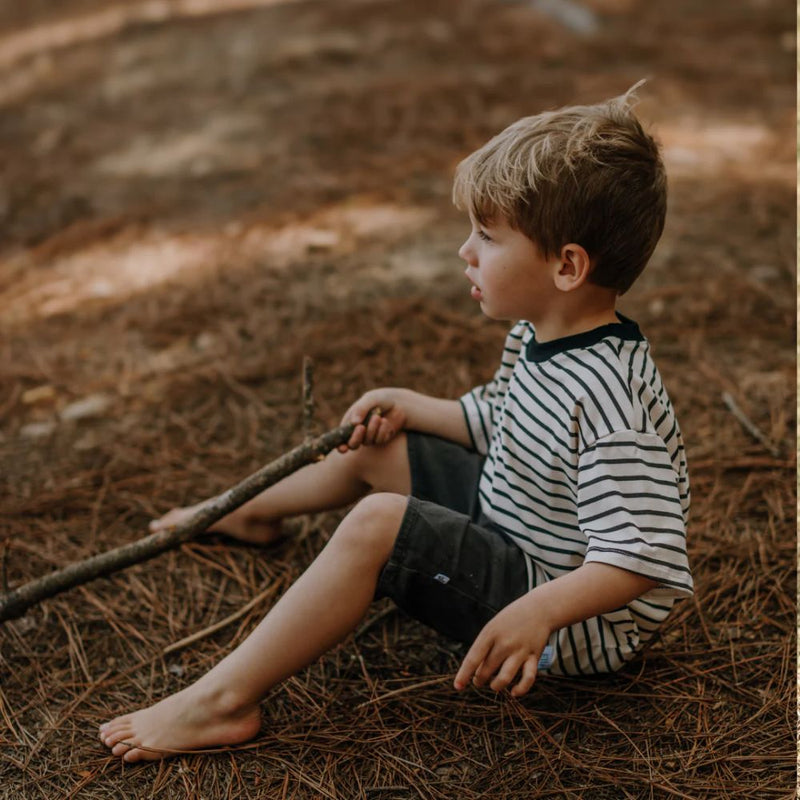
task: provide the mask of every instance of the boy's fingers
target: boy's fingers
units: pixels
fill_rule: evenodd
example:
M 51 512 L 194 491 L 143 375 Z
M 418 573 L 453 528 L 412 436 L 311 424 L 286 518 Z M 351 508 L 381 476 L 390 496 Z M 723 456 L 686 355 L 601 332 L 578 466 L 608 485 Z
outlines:
M 361 424 L 363 420 L 363 414 L 355 411 L 350 411 L 352 412 L 348 412 L 342 420 L 342 425 L 351 424 L 356 426 Z
M 362 402 L 358 401 L 351 406 L 342 418 L 342 424 L 349 424 L 358 425 L 362 423 L 371 408 L 371 406 L 364 408 Z
M 476 671 L 472 682 L 477 686 L 481 687 L 489 683 L 500 668 L 504 660 L 493 648 L 484 659 L 482 663 Z
M 377 444 L 382 445 L 386 444 L 394 437 L 395 433 L 393 428 L 390 424 L 385 424 L 381 429 L 377 440 Z
M 370 421 L 376 417 L 381 418 L 381 407 L 368 404 L 365 408 L 357 403 L 352 406 L 344 415 L 341 421 L 342 425 L 352 424 L 357 426 L 364 423 L 369 415 Z
M 361 421 L 361 416 L 357 410 L 355 405 L 349 408 L 344 414 L 341 420 L 341 425 L 356 424 Z
M 365 437 L 366 429 L 363 425 L 357 425 L 346 446 L 351 450 L 357 449 L 363 442 Z
M 535 681 L 538 669 L 538 656 L 532 655 L 523 663 L 521 679 L 511 691 L 512 696 L 519 697 L 527 693 L 531 688 Z
M 382 419 L 380 415 L 374 414 L 369 421 L 366 430 L 365 439 L 366 443 L 371 444 L 375 443 L 381 426 Z
M 475 641 L 465 657 L 458 671 L 454 680 L 454 687 L 458 690 L 465 688 L 469 683 L 483 660 L 484 655 L 486 651 L 482 643 L 478 640 Z
M 456 688 L 462 688 L 470 682 L 479 687 L 484 685 L 489 677 L 496 671 L 500 662 L 497 652 L 493 652 L 493 640 L 491 636 L 480 634 L 468 652 L 456 677 Z
M 497 675 L 493 678 L 490 684 L 490 688 L 495 691 L 500 691 L 508 686 L 513 680 L 518 673 L 521 665 L 521 660 L 519 656 L 513 656 L 506 659 Z

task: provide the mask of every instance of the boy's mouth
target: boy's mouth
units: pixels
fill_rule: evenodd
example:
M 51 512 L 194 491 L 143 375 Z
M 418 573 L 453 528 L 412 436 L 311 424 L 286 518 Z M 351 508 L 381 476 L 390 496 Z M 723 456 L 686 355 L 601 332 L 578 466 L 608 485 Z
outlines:
M 470 291 L 471 297 L 477 301 L 482 301 L 482 292 L 477 286 L 473 284 Z

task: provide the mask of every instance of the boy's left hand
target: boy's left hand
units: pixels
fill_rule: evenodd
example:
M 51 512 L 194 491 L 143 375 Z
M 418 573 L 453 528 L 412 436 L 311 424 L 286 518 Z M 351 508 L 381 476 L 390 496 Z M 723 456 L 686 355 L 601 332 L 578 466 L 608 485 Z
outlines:
M 484 626 L 470 648 L 455 677 L 454 685 L 457 690 L 463 690 L 471 680 L 478 688 L 488 684 L 494 691 L 500 691 L 510 685 L 521 670 L 521 677 L 511 691 L 511 696 L 518 697 L 527 693 L 535 681 L 539 659 L 548 641 L 551 632 L 549 627 L 531 606 L 530 596 L 526 595 L 508 605 Z

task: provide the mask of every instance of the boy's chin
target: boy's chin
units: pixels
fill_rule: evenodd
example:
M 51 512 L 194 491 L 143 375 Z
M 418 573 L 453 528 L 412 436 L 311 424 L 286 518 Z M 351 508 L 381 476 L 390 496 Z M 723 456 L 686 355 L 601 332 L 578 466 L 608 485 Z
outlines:
M 481 310 L 484 316 L 485 316 L 489 319 L 496 321 L 502 321 L 507 322 L 514 321 L 519 318 L 509 314 L 498 311 L 489 307 L 484 303 L 481 303 Z

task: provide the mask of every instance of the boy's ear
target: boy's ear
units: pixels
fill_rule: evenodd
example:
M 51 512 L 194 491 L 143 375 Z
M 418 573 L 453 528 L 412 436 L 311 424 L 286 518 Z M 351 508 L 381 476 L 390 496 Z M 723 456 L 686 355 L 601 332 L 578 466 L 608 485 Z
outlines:
M 588 253 L 582 246 L 574 243 L 568 243 L 563 246 L 559 252 L 556 272 L 554 278 L 556 287 L 563 291 L 572 291 L 580 287 L 587 281 L 593 265 Z

